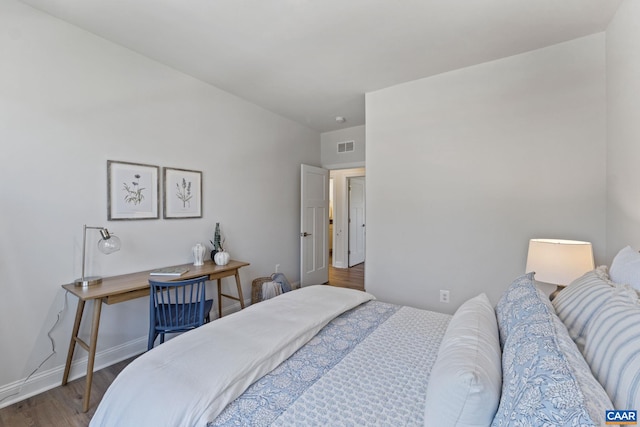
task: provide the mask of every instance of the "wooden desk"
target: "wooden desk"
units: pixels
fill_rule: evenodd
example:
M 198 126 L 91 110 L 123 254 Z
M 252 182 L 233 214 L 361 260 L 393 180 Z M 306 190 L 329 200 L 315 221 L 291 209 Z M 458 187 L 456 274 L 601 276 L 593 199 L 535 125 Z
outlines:
M 149 278 L 168 281 L 188 279 L 203 276 L 208 276 L 210 280 L 217 280 L 218 300 L 218 313 L 222 318 L 222 297 L 229 298 L 240 302 L 241 308 L 244 308 L 244 302 L 239 274 L 239 269 L 250 264 L 242 261 L 231 260 L 226 266 L 219 266 L 211 261 L 206 261 L 203 266 L 195 266 L 191 264 L 180 265 L 189 268 L 188 272 L 178 277 L 166 276 L 150 276 L 151 270 L 104 278 L 101 284 L 87 287 L 81 287 L 70 284 L 62 285 L 63 288 L 79 298 L 74 325 L 69 347 L 63 378 L 62 385 L 67 384 L 76 343 L 89 353 L 88 355 L 86 382 L 83 404 L 83 411 L 87 412 L 89 408 L 92 380 L 102 303 L 114 304 L 149 295 Z M 78 337 L 81 322 L 85 304 L 89 300 L 93 300 L 93 317 L 89 345 Z M 222 293 L 221 284 L 221 278 L 235 276 L 238 293 L 238 297 Z

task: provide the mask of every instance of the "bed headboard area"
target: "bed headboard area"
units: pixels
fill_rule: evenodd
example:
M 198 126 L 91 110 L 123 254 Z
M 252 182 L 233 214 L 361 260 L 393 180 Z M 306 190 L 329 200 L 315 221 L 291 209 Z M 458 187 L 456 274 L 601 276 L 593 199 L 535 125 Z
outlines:
M 584 274 L 565 288 L 551 301 L 536 287 L 533 273 L 517 278 L 504 293 L 496 307 L 496 313 L 502 350 L 503 384 L 501 401 L 492 425 L 508 425 L 515 419 L 533 419 L 532 425 L 602 425 L 606 410 L 640 410 L 640 304 L 639 300 L 640 278 L 640 254 L 628 246 L 620 251 L 612 263 L 610 275 L 606 266 L 601 266 Z
M 625 247 L 614 257 L 609 274 L 605 266 L 601 266 L 574 281 L 553 300 L 553 305 L 559 317 L 565 324 L 571 337 L 583 354 L 593 373 L 610 397 L 616 409 L 640 409 L 640 304 L 638 290 L 640 290 L 640 254 L 630 247 Z

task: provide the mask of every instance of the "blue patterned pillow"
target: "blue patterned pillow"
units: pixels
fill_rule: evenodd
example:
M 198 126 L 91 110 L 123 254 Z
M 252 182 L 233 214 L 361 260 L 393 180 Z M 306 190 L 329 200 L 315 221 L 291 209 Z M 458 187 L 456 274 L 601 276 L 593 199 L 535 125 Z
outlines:
M 504 292 L 495 309 L 498 322 L 501 348 L 503 347 L 506 339 L 512 329 L 519 324 L 526 321 L 545 317 L 545 313 L 539 310 L 540 299 L 537 294 L 537 290 L 532 286 L 534 273 L 529 273 L 515 279 L 508 289 Z
M 503 370 L 503 386 L 500 404 L 492 425 L 497 426 L 513 425 L 518 422 L 524 425 L 595 426 L 603 424 L 605 410 L 613 409 L 613 405 L 602 387 L 593 376 L 589 367 L 569 335 L 567 329 L 555 313 L 547 297 L 535 287 L 532 273 L 517 279 L 507 291 L 496 308 L 503 344 L 502 366 Z

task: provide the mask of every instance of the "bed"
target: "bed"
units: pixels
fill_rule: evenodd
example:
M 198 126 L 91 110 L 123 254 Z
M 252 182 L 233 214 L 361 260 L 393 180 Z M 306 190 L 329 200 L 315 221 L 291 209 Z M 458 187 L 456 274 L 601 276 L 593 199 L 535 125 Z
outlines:
M 488 426 L 525 425 L 538 426 L 592 426 L 605 424 L 605 411 L 615 409 L 640 410 L 640 305 L 637 291 L 628 283 L 640 278 L 640 254 L 630 249 L 615 258 L 610 273 L 605 266 L 591 271 L 560 292 L 552 302 L 536 287 L 533 272 L 516 278 L 494 307 L 483 293 L 464 303 L 453 316 L 382 302 L 365 292 L 319 285 L 296 290 L 254 305 L 175 338 L 140 356 L 124 369 L 108 389 L 91 421 L 90 426 L 326 426 L 330 425 L 359 426 Z

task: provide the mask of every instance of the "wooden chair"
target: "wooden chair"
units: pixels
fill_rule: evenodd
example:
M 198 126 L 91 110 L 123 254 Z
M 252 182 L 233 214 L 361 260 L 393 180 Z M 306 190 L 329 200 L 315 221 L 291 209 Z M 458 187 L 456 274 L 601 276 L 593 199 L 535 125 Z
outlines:
M 157 336 L 160 335 L 160 344 L 164 343 L 166 333 L 176 333 L 185 332 L 200 326 L 211 320 L 209 314 L 213 305 L 213 299 L 205 300 L 205 286 L 208 276 L 203 276 L 197 278 L 179 281 L 161 281 L 149 280 L 150 288 L 150 318 L 148 344 L 148 350 L 152 349 Z

